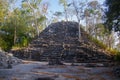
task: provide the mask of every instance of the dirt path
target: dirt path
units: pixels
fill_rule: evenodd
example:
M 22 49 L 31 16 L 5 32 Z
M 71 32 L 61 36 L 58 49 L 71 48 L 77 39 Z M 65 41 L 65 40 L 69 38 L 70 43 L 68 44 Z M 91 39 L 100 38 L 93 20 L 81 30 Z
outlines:
M 48 63 L 44 62 L 37 62 L 29 61 L 25 61 L 23 62 L 25 63 L 14 66 L 12 69 L 0 69 L 0 80 L 120 80 L 119 78 L 115 77 L 112 73 L 112 68 L 110 67 L 86 67 L 82 65 L 76 66 L 71 66 L 68 62 L 68 65 L 66 62 L 66 65 L 62 65 L 56 66 L 58 65 L 51 66 L 46 64 Z

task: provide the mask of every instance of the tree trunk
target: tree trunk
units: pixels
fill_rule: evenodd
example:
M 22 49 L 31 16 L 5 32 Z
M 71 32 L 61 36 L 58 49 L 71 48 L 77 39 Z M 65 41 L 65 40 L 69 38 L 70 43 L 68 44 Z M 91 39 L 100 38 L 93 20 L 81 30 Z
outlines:
M 67 12 L 66 7 L 65 9 L 65 17 L 66 21 L 68 21 Z
M 75 4 L 75 1 L 73 0 L 73 5 L 75 9 L 76 13 L 76 16 L 78 20 L 79 26 L 78 25 L 79 29 L 79 34 L 78 38 L 79 36 L 79 41 L 83 40 L 81 38 L 81 27 L 80 23 L 81 23 L 79 16 L 81 16 L 79 14 L 79 10 L 78 12 L 77 8 Z
M 78 25 L 79 29 L 79 41 L 83 40 L 81 38 L 81 26 L 79 21 L 79 27 Z
M 37 20 L 34 8 L 32 7 L 29 0 L 27 0 L 29 7 L 33 10 L 33 14 L 35 19 L 34 18 L 35 22 L 35 29 L 36 27 L 37 36 L 39 36 L 39 29 L 37 25 Z
M 95 14 L 93 14 L 93 21 L 94 33 L 95 38 L 97 39 L 97 35 L 95 34 L 97 34 L 96 29 L 95 21 L 96 17 L 95 19 Z
M 86 17 L 86 24 L 85 31 L 87 31 L 87 25 L 88 27 L 87 23 L 88 23 L 87 19 L 88 20 L 86 15 L 85 19 Z
M 39 37 L 39 29 L 37 24 L 37 18 L 35 17 L 35 28 L 36 28 L 37 35 Z M 34 13 L 35 14 L 35 13 Z M 36 16 L 36 15 L 35 16 Z
M 17 22 L 15 20 L 15 24 L 14 33 L 14 44 L 15 46 L 17 36 L 16 33 L 17 26 L 16 28 L 17 24 Z

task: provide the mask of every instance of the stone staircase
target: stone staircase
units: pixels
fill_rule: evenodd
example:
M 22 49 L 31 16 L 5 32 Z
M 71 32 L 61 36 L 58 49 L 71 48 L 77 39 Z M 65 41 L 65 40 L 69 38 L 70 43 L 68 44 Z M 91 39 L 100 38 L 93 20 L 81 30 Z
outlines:
M 39 37 L 36 37 L 30 44 L 27 48 L 21 51 L 19 51 L 21 55 L 22 54 L 23 55 L 22 58 L 33 59 L 31 60 L 45 61 L 49 61 L 49 59 L 56 59 L 67 62 L 110 62 L 112 57 L 105 52 L 105 51 L 101 49 L 93 42 L 89 40 L 88 35 L 85 31 L 81 29 L 82 39 L 82 41 L 78 41 L 78 23 L 74 22 L 57 22 L 59 23 L 54 23 L 48 26 L 45 30 L 40 33 Z M 13 53 L 16 57 L 16 51 L 13 51 Z

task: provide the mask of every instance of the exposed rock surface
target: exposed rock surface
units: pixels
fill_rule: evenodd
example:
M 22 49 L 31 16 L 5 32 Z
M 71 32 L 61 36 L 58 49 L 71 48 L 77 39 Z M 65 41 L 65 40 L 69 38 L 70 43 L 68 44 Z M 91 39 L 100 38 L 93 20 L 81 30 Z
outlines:
M 17 64 L 21 63 L 21 60 L 17 58 L 12 56 L 12 54 L 6 52 L 0 51 L 0 69 L 8 68 L 12 68 L 12 66 Z
M 111 61 L 111 56 L 109 55 L 96 44 L 93 42 L 88 38 L 88 34 L 83 30 L 81 29 L 82 40 L 80 42 L 78 39 L 78 23 L 74 22 L 56 22 L 58 23 L 54 23 L 48 26 L 45 30 L 40 33 L 39 37 L 37 37 L 30 43 L 29 47 L 23 50 L 13 51 L 14 55 L 20 58 L 36 60 L 41 61 L 47 61 L 53 57 L 55 59 L 54 61 L 58 60 L 68 62 L 106 62 Z
M 114 68 L 113 71 L 115 75 L 116 76 L 120 78 L 120 66 L 118 66 Z
M 20 64 L 15 66 L 14 65 L 12 69 L 0 69 L 0 80 L 120 80 L 120 78 L 115 76 L 112 72 L 112 68 L 110 67 L 85 67 L 83 63 L 75 63 L 79 65 L 77 66 L 71 66 L 70 63 L 63 63 L 66 65 L 47 65 L 47 62 L 43 62 L 31 61 L 24 61 L 24 64 Z M 87 64 L 86 62 L 85 64 Z M 98 62 L 97 64 L 99 64 Z

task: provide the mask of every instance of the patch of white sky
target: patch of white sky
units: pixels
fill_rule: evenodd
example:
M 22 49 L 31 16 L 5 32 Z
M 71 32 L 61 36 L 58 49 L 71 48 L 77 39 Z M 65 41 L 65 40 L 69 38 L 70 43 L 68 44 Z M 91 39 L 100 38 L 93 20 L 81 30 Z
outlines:
M 62 7 L 59 3 L 59 0 L 43 0 L 43 3 L 47 2 L 48 4 L 48 11 L 46 12 L 48 12 L 47 16 L 48 20 L 50 17 L 50 19 L 55 16 L 53 14 L 56 12 L 63 12 L 64 11 L 63 6 Z

